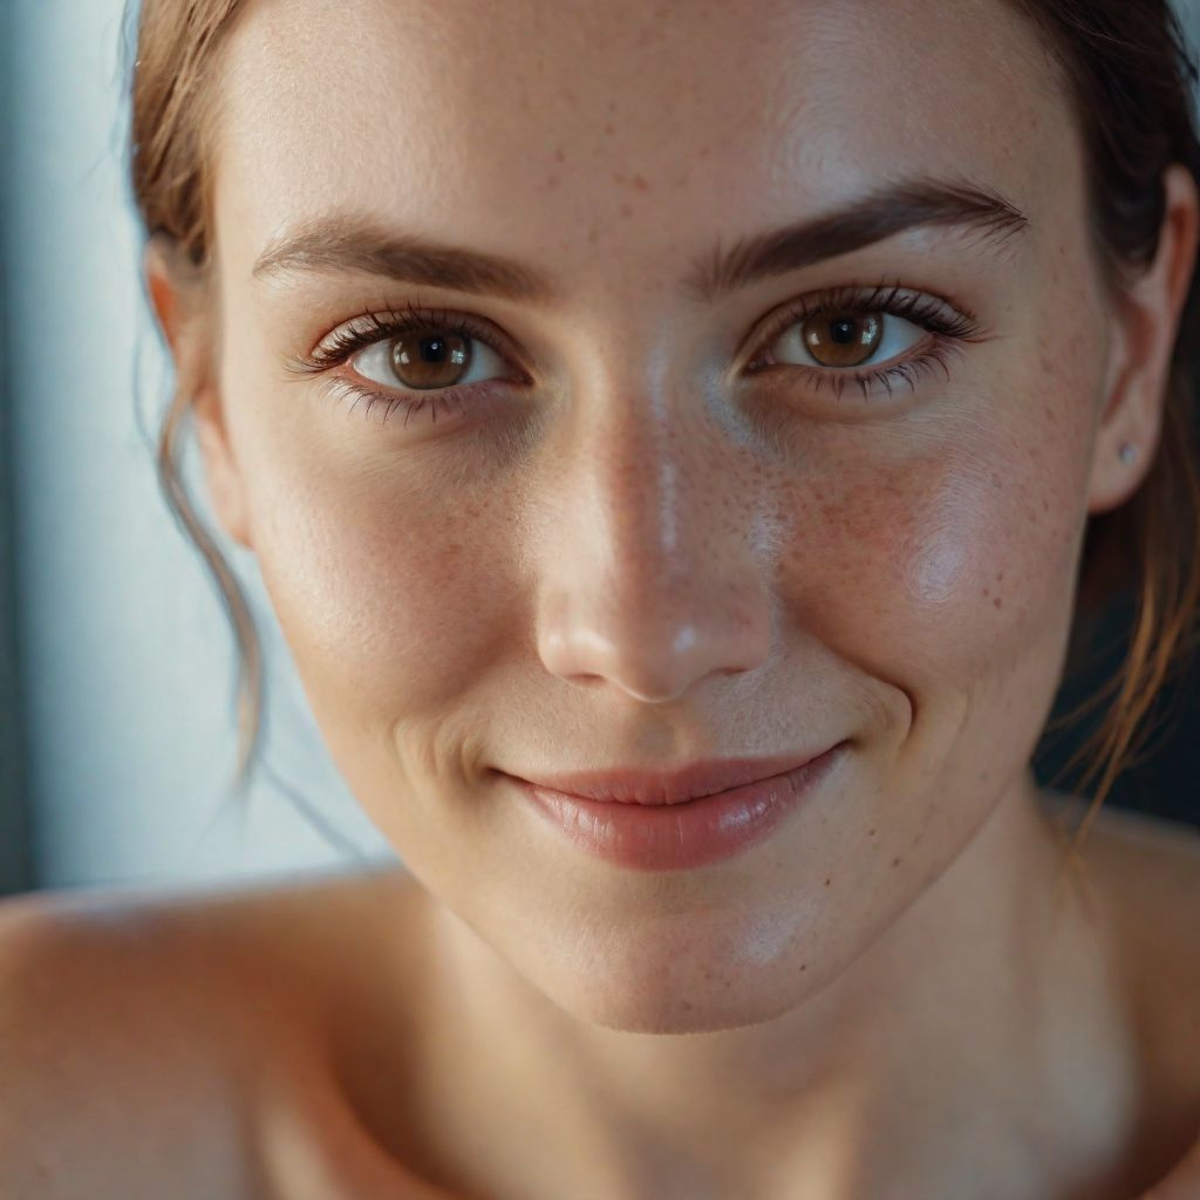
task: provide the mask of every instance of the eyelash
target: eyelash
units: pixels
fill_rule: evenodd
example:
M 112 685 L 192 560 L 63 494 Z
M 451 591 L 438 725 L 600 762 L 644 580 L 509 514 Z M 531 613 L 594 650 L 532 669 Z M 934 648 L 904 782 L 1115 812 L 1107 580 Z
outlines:
M 880 369 L 858 372 L 848 369 L 806 367 L 798 364 L 763 363 L 758 357 L 745 369 L 752 374 L 761 374 L 766 367 L 779 366 L 789 373 L 802 372 L 814 379 L 815 391 L 828 385 L 840 401 L 847 386 L 859 385 L 866 401 L 875 386 L 884 386 L 891 397 L 895 383 L 905 383 L 915 392 L 921 375 L 941 372 L 949 379 L 948 359 L 950 352 L 976 339 L 981 329 L 974 315 L 947 309 L 947 303 L 926 295 L 907 292 L 901 287 L 884 285 L 869 291 L 855 287 L 832 289 L 787 305 L 770 323 L 760 340 L 768 347 L 793 325 L 827 313 L 852 314 L 884 313 L 913 321 L 934 335 L 935 340 L 923 354 Z M 363 349 L 417 330 L 447 333 L 483 343 L 503 358 L 509 358 L 495 332 L 467 316 L 435 308 L 422 308 L 411 301 L 404 310 L 362 313 L 342 326 L 309 354 L 290 360 L 288 370 L 305 375 L 323 374 L 344 363 Z M 428 404 L 435 424 L 440 403 L 462 402 L 462 392 L 490 388 L 491 382 L 458 388 L 432 389 L 417 398 L 384 394 L 347 380 L 341 382 L 345 392 L 356 397 L 351 412 L 361 399 L 366 401 L 364 416 L 368 416 L 377 403 L 386 405 L 383 422 L 398 408 L 406 411 L 405 423 Z

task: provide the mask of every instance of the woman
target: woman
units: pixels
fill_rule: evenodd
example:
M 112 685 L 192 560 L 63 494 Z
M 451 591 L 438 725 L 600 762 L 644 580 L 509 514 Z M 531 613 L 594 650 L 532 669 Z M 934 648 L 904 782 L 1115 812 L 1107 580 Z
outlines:
M 1084 813 L 1078 801 L 1038 792 L 1029 763 L 1086 612 L 1133 571 L 1144 598 L 1132 653 L 1101 750 L 1106 789 L 1196 614 L 1200 499 L 1186 374 L 1200 347 L 1192 282 L 1200 214 L 1186 68 L 1159 0 L 635 5 L 631 3 L 143 0 L 134 86 L 134 187 L 147 230 L 146 279 L 179 379 L 163 442 L 164 479 L 180 504 L 171 455 L 184 416 L 196 423 L 212 506 L 225 534 L 254 552 L 331 755 L 408 870 L 376 870 L 204 898 L 39 897 L 7 902 L 4 915 L 0 1193 L 21 1198 L 284 1197 L 288 1200 L 1077 1198 L 1200 1197 L 1200 838 L 1182 826 L 1092 809 L 1067 847 L 1060 817 Z M 252 665 L 254 644 L 231 576 L 221 572 Z

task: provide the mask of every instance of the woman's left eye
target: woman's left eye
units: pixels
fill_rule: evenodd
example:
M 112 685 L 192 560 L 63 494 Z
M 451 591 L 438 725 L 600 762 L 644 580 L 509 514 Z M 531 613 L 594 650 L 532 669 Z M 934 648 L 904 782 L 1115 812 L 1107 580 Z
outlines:
M 849 369 L 885 363 L 906 353 L 928 336 L 928 331 L 903 318 L 882 311 L 849 310 L 840 312 L 824 313 L 792 321 L 771 346 L 783 348 L 770 354 L 772 362 L 822 369 Z
M 923 375 L 949 377 L 948 361 L 954 351 L 982 336 L 982 327 L 974 316 L 933 295 L 913 292 L 898 286 L 883 286 L 867 291 L 856 288 L 837 289 L 789 306 L 776 315 L 756 343 L 766 349 L 746 368 L 752 375 L 770 367 L 782 368 L 781 377 L 787 384 L 797 380 L 815 393 L 827 388 L 840 400 L 849 385 L 857 388 L 866 402 L 878 388 L 891 396 L 901 386 L 915 392 Z

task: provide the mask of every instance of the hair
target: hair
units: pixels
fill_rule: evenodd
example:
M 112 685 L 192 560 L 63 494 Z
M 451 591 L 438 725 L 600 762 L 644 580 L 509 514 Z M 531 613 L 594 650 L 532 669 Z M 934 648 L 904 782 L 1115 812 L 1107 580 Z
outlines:
M 1117 510 L 1088 520 L 1066 669 L 1069 676 L 1093 647 L 1098 616 L 1115 596 L 1133 591 L 1133 621 L 1124 660 L 1106 683 L 1064 722 L 1070 724 L 1105 704 L 1103 720 L 1066 767 L 1089 763 L 1078 790 L 1100 783 L 1071 848 L 1073 854 L 1119 774 L 1136 760 L 1150 735 L 1156 700 L 1193 652 L 1200 602 L 1200 453 L 1194 425 L 1200 348 L 1200 277 L 1197 272 L 1184 305 L 1166 390 L 1163 436 L 1154 461 L 1138 492 Z M 1165 0 L 1007 0 L 1037 28 L 1062 77 L 1086 151 L 1090 234 L 1104 286 L 1114 297 L 1153 262 L 1165 216 L 1164 171 L 1181 163 L 1200 181 L 1200 151 L 1192 107 L 1198 75 L 1176 15 Z M 205 274 L 212 264 L 212 172 L 221 49 L 246 0 L 142 0 L 136 28 L 136 61 L 132 70 L 129 178 L 146 237 L 164 234 Z M 260 739 L 263 655 L 242 588 L 195 512 L 180 479 L 177 452 L 192 398 L 177 385 L 158 437 L 157 467 L 163 495 L 209 567 L 233 625 L 238 649 L 239 781 L 243 783 Z

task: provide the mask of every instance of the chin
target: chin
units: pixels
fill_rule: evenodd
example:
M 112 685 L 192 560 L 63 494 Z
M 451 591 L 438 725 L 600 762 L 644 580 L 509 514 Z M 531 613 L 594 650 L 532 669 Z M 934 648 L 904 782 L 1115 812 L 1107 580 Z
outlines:
M 805 1002 L 819 989 L 821 972 L 811 956 L 778 959 L 768 964 L 747 962 L 743 952 L 732 960 L 718 954 L 664 955 L 659 957 L 634 951 L 614 959 L 599 956 L 582 968 L 579 961 L 561 962 L 547 972 L 545 963 L 533 983 L 554 1004 L 578 1021 L 620 1032 L 652 1034 L 679 1034 L 715 1032 L 757 1025 L 779 1018 Z
M 582 1012 L 574 1011 L 571 1015 L 594 1026 L 624 1033 L 661 1035 L 713 1033 L 761 1025 L 785 1015 L 804 1001 L 804 996 L 793 996 L 784 1007 L 757 1000 L 710 996 L 657 995 L 642 1005 L 632 998 L 624 1007 L 614 1006 Z

